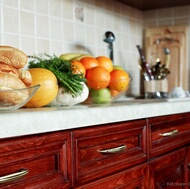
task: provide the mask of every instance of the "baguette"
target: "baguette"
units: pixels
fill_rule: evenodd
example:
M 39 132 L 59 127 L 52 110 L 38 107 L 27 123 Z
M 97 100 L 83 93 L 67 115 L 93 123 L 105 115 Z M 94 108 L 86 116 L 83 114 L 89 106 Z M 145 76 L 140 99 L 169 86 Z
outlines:
M 28 98 L 29 96 L 29 91 L 27 90 L 16 90 L 11 92 L 7 92 L 7 90 L 12 91 L 10 90 L 17 89 L 21 89 L 26 88 L 26 85 L 17 77 L 15 75 L 3 73 L 0 73 L 0 103 L 5 103 L 12 104 L 14 105 L 22 102 Z
M 0 46 L 0 62 L 6 64 L 7 64 L 14 67 L 15 68 L 20 69 L 18 68 L 23 68 L 27 62 L 28 58 L 26 54 L 20 50 L 16 48 L 9 46 Z

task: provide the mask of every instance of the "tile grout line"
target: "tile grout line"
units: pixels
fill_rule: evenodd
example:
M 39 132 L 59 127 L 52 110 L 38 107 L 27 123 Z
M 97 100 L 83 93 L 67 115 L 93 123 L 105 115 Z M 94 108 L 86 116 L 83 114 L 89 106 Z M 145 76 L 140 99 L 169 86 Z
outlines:
M 3 20 L 4 16 L 3 12 L 4 14 L 3 9 L 3 4 L 2 0 L 0 0 L 0 4 L 1 8 L 0 11 L 1 9 L 1 27 L 0 25 L 1 29 L 1 40 L 3 45 L 4 43 L 4 33 L 3 35 L 4 27 L 4 18 Z

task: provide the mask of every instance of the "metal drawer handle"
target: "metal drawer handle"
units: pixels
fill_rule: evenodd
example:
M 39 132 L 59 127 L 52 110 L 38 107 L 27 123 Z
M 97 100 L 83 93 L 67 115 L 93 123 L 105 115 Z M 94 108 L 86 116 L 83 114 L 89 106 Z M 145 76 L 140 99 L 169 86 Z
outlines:
M 174 130 L 169 132 L 163 133 L 159 134 L 164 137 L 171 136 L 172 136 L 178 133 L 178 130 Z
M 108 153 L 106 154 L 113 153 L 118 153 L 123 151 L 128 148 L 127 147 L 126 145 L 123 145 L 115 148 L 114 148 L 102 150 L 97 150 L 101 153 Z
M 29 173 L 28 169 L 22 169 L 18 172 L 14 173 L 0 177 L 0 184 L 13 181 L 21 178 L 27 174 Z

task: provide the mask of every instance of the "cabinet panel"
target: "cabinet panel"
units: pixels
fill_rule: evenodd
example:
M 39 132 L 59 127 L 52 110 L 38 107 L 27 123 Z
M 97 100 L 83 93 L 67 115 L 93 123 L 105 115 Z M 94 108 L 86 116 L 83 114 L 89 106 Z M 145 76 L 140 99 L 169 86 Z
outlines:
M 188 148 L 188 153 L 187 160 L 188 168 L 187 170 L 188 174 L 187 172 L 188 176 L 188 180 L 189 184 L 190 187 L 190 145 Z
M 190 132 L 190 115 L 188 114 L 179 114 L 177 115 L 165 116 L 154 118 L 149 119 L 148 122 L 148 139 L 149 157 L 152 157 L 160 155 L 173 150 L 182 146 L 189 143 L 190 139 L 189 140 Z
M 114 174 L 105 178 L 100 179 L 97 181 L 89 183 L 89 184 L 78 187 L 75 188 L 80 189 L 147 189 L 148 185 L 148 183 L 146 183 L 148 179 L 148 168 L 147 164 L 142 164 L 142 165 L 134 167 L 125 171 L 120 172 L 116 174 Z
M 169 154 L 164 155 L 151 161 L 149 166 L 150 170 L 150 189 L 169 189 L 174 188 L 181 189 L 188 188 L 187 172 L 185 170 L 187 169 L 186 158 L 187 152 L 187 148 L 183 148 L 181 149 L 176 151 Z
M 99 127 L 81 129 L 73 131 L 73 136 L 74 152 L 73 156 L 76 157 L 74 164 L 74 180 L 76 184 L 79 184 L 96 179 L 101 178 L 112 173 L 115 173 L 119 171 L 124 170 L 128 167 L 141 163 L 146 161 L 146 129 L 145 131 L 146 121 L 144 120 L 140 120 L 138 121 L 134 121 L 103 125 Z
M 71 185 L 71 163 L 70 152 L 71 148 L 70 137 L 70 132 L 64 132 L 66 133 L 59 132 L 61 133 L 56 133 L 40 135 L 24 137 L 16 138 L 14 139 L 0 140 L 0 188 L 12 188 L 16 189 L 27 188 L 58 188 L 59 186 L 62 188 L 69 188 Z M 5 182 L 4 176 L 12 174 L 20 174 L 21 170 L 28 170 L 28 173 L 24 176 L 11 182 L 12 181 Z

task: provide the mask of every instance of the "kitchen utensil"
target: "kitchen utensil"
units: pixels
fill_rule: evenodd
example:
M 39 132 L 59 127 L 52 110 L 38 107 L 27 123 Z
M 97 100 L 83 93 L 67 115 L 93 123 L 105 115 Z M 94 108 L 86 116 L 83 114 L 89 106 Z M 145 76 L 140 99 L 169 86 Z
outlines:
M 142 49 L 138 44 L 137 46 L 136 46 L 139 52 L 141 60 L 141 67 L 143 71 L 145 80 L 147 81 L 149 80 L 153 80 L 154 78 L 151 68 L 150 69 L 149 65 L 146 60 L 144 53 Z
M 169 68 L 170 62 L 170 50 L 168 48 L 164 48 L 165 58 L 165 64 L 166 66 L 164 67 Z
M 154 77 L 157 75 L 161 65 L 161 61 L 160 60 L 156 62 L 156 63 L 152 68 L 152 70 Z M 155 77 L 155 79 L 156 79 L 156 78 Z
M 115 41 L 115 37 L 113 33 L 111 31 L 107 31 L 104 35 L 104 37 L 103 41 L 109 44 L 108 45 L 109 56 L 112 61 L 113 62 L 114 62 L 113 47 L 113 42 Z

